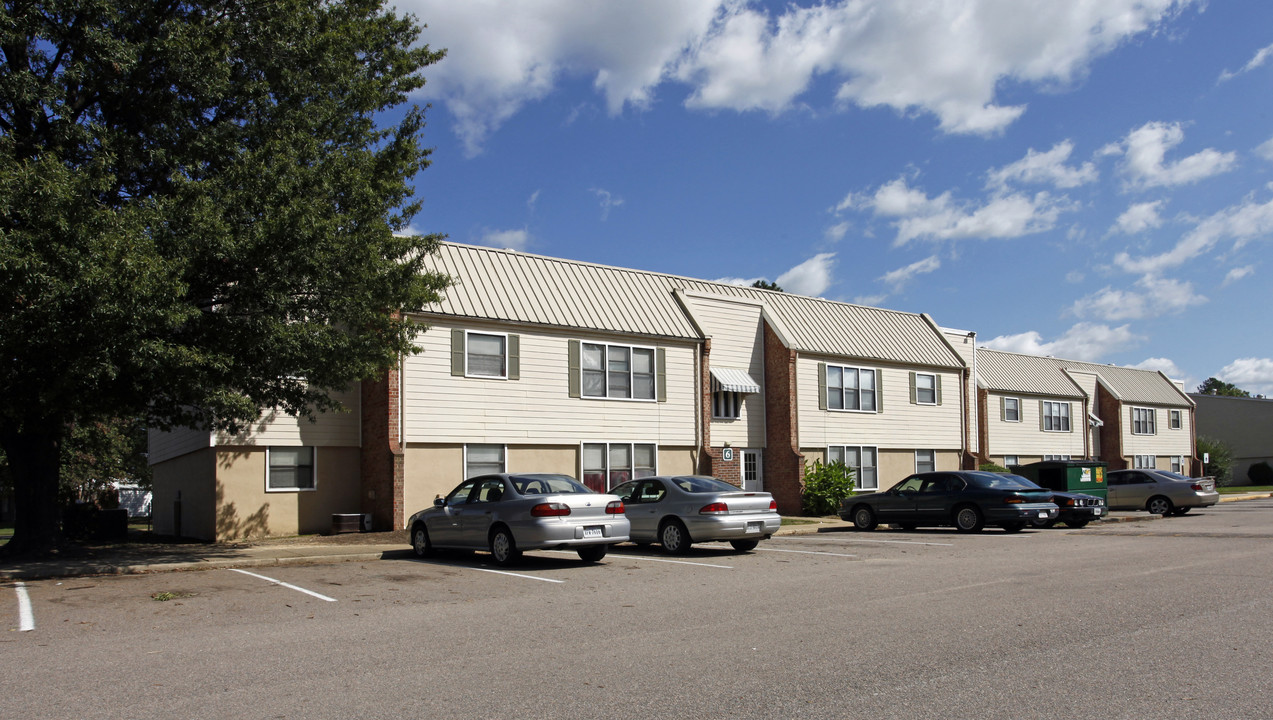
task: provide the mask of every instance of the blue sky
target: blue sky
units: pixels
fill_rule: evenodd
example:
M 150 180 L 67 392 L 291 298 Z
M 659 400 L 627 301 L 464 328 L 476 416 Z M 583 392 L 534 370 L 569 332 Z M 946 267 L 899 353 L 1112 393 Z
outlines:
M 428 83 L 415 101 L 431 103 L 426 141 L 435 146 L 432 164 L 414 182 L 424 205 L 412 228 L 458 241 L 700 278 L 744 282 L 773 280 L 792 292 L 933 315 L 944 326 L 976 331 L 988 347 L 1162 370 L 1191 389 L 1211 375 L 1258 393 L 1273 394 L 1273 337 L 1264 315 L 1273 255 L 1273 1 L 862 0 L 788 3 L 735 0 L 399 0 L 398 7 L 429 25 L 421 39 L 449 56 L 427 70 Z

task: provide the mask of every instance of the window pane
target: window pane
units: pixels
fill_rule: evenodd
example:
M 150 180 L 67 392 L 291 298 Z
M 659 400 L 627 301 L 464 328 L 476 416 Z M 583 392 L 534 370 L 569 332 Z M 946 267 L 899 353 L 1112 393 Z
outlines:
M 632 397 L 643 399 L 655 399 L 654 353 L 652 349 L 632 350 L 633 386 Z
M 604 347 L 599 345 L 583 344 L 582 347 L 581 357 L 582 367 L 589 370 L 602 370 L 604 358 Z
M 844 448 L 841 446 L 829 446 L 827 449 L 827 463 L 830 464 L 837 462 L 844 463 Z
M 632 479 L 631 464 L 631 447 L 625 444 L 610 445 L 609 456 L 610 465 L 609 470 L 609 488 Z
M 504 447 L 500 445 L 468 445 L 466 449 L 466 479 L 483 475 L 505 472 L 504 453 Z
M 467 338 L 468 358 L 467 372 L 472 375 L 478 375 L 502 377 L 505 373 L 504 366 L 504 353 L 505 338 L 501 336 L 478 334 L 469 334 Z
M 917 402 L 925 404 L 935 404 L 935 377 L 931 375 L 921 374 L 916 374 L 916 381 Z
M 590 397 L 606 397 L 605 375 L 604 371 L 589 370 L 582 370 L 582 385 L 581 390 L 583 396 Z
M 602 444 L 584 444 L 583 449 L 583 477 L 584 483 L 589 489 L 599 492 L 604 492 L 606 488 L 605 479 L 606 475 L 605 458 L 606 446 Z
M 860 383 L 861 387 L 860 394 L 860 409 L 866 411 L 876 411 L 875 374 L 874 370 L 860 370 Z
M 653 374 L 654 358 L 654 351 L 651 349 L 634 349 L 631 356 L 632 366 L 632 370 L 636 373 Z
M 605 350 L 601 345 L 583 344 L 581 354 L 582 369 L 581 374 L 581 394 L 586 397 L 606 397 L 606 391 L 604 362 Z
M 656 446 L 651 444 L 639 444 L 634 446 L 634 478 L 649 477 L 655 475 L 656 469 Z
M 854 447 L 846 447 L 844 463 L 849 468 L 857 469 L 861 467 L 860 448 Z

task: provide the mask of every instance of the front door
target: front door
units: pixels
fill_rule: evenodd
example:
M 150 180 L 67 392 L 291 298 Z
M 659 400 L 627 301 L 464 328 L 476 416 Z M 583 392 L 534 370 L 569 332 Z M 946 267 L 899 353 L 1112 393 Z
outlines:
M 758 492 L 763 491 L 763 476 L 761 456 L 761 450 L 742 450 L 742 488 L 746 491 Z

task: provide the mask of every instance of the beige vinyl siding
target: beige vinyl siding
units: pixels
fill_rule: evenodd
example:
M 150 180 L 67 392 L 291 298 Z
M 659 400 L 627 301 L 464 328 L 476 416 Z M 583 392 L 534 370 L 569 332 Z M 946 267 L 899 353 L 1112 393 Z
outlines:
M 692 344 L 665 344 L 651 340 L 592 335 L 580 332 L 484 327 L 488 329 L 517 333 L 520 337 L 520 380 L 506 380 L 451 376 L 450 347 L 452 328 L 481 329 L 476 325 L 434 324 L 416 340 L 424 351 L 405 360 L 402 377 L 402 400 L 404 408 L 404 443 L 494 443 L 511 444 L 595 441 L 633 441 L 694 446 L 696 423 L 696 346 Z M 569 344 L 573 340 L 662 348 L 667 356 L 664 376 L 667 402 L 569 397 Z
M 887 490 L 915 472 L 915 450 L 920 449 L 924 450 L 933 449 L 927 446 L 917 448 L 893 449 L 878 449 L 877 468 L 878 491 Z M 951 450 L 943 451 L 938 450 L 934 454 L 936 471 L 952 471 L 960 469 L 960 451 Z M 801 449 L 808 463 L 815 459 L 826 461 L 826 447 L 807 446 Z
M 1123 454 L 1128 457 L 1139 455 L 1171 456 L 1175 455 L 1192 456 L 1190 421 L 1190 414 L 1187 408 L 1172 408 L 1143 405 L 1124 404 L 1122 408 L 1123 416 Z M 1155 409 L 1155 435 L 1141 435 L 1133 434 L 1133 407 Z M 1170 409 L 1178 409 L 1181 413 L 1181 428 L 1173 430 L 1169 426 L 1169 413 Z
M 942 332 L 945 338 L 968 368 L 974 368 L 978 353 L 975 334 L 962 331 L 943 328 Z M 964 397 L 968 405 L 969 428 L 973 429 L 968 434 L 969 452 L 975 453 L 979 452 L 979 433 L 974 429 L 978 427 L 979 410 L 977 401 L 976 378 L 973 372 L 969 372 L 967 378 Z
M 1088 398 L 1096 398 L 1099 379 L 1097 375 L 1093 373 L 1070 370 L 1067 372 L 1070 376 Z
M 797 382 L 799 442 L 802 447 L 824 447 L 829 444 L 873 445 L 881 449 L 912 448 L 940 450 L 961 450 L 961 411 L 959 393 L 960 375 L 955 372 L 864 363 L 848 360 L 800 356 L 797 360 Z M 819 410 L 819 381 L 818 366 L 820 362 L 845 366 L 878 369 L 877 385 L 881 390 L 879 401 L 882 413 Z M 938 375 L 943 389 L 941 405 L 911 405 L 910 400 L 910 372 L 922 372 Z
M 211 447 L 213 434 L 205 430 L 198 430 L 186 427 L 182 427 L 166 431 L 148 429 L 148 463 L 152 466 L 186 454 Z
M 691 295 L 686 298 L 697 321 L 711 340 L 710 366 L 716 368 L 732 368 L 744 370 L 763 387 L 764 364 L 762 334 L 761 306 L 754 302 L 750 303 Z M 711 437 L 713 445 L 720 446 L 727 442 L 737 447 L 761 448 L 765 443 L 764 392 L 742 395 L 742 405 L 739 419 L 712 419 Z
M 314 420 L 294 417 L 276 409 L 267 411 L 244 432 L 236 436 L 221 432 L 217 433 L 216 443 L 218 447 L 228 445 L 261 447 L 272 446 L 334 446 L 357 447 L 361 445 L 361 424 L 360 391 L 357 386 L 345 392 L 334 393 L 333 397 L 341 403 L 345 410 L 317 414 Z
M 1069 455 L 1075 458 L 1085 457 L 1084 440 L 1087 424 L 1082 401 L 1078 399 L 1054 398 L 1043 398 L 1011 394 L 1006 395 L 991 392 L 987 397 L 991 416 L 987 421 L 989 447 L 995 456 L 1016 455 L 1023 457 L 1035 455 Z M 1045 400 L 1049 402 L 1068 402 L 1070 406 L 1070 432 L 1041 431 L 1040 404 Z M 999 409 L 1004 397 L 1019 398 L 1021 422 L 1004 422 Z

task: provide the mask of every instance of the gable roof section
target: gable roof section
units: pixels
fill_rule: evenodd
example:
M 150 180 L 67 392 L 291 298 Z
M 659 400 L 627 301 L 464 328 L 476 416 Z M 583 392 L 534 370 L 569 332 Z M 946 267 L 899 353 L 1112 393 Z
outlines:
M 1188 407 L 1194 404 L 1173 382 L 1160 372 L 1047 357 L 1033 356 L 981 348 L 978 353 L 978 367 L 979 383 L 991 390 L 1043 395 L 1055 394 L 1067 397 L 1084 396 L 1083 392 L 1066 371 L 1094 374 L 1121 402 Z
M 962 360 L 944 343 L 935 325 L 922 315 L 868 307 L 760 289 L 483 247 L 443 242 L 438 254 L 427 259 L 428 268 L 454 277 L 454 284 L 445 290 L 443 300 L 425 309 L 425 313 L 627 334 L 701 340 L 704 336 L 687 310 L 674 296 L 678 292 L 763 303 L 767 315 L 779 321 L 794 350 L 816 354 L 939 368 L 964 368 Z

